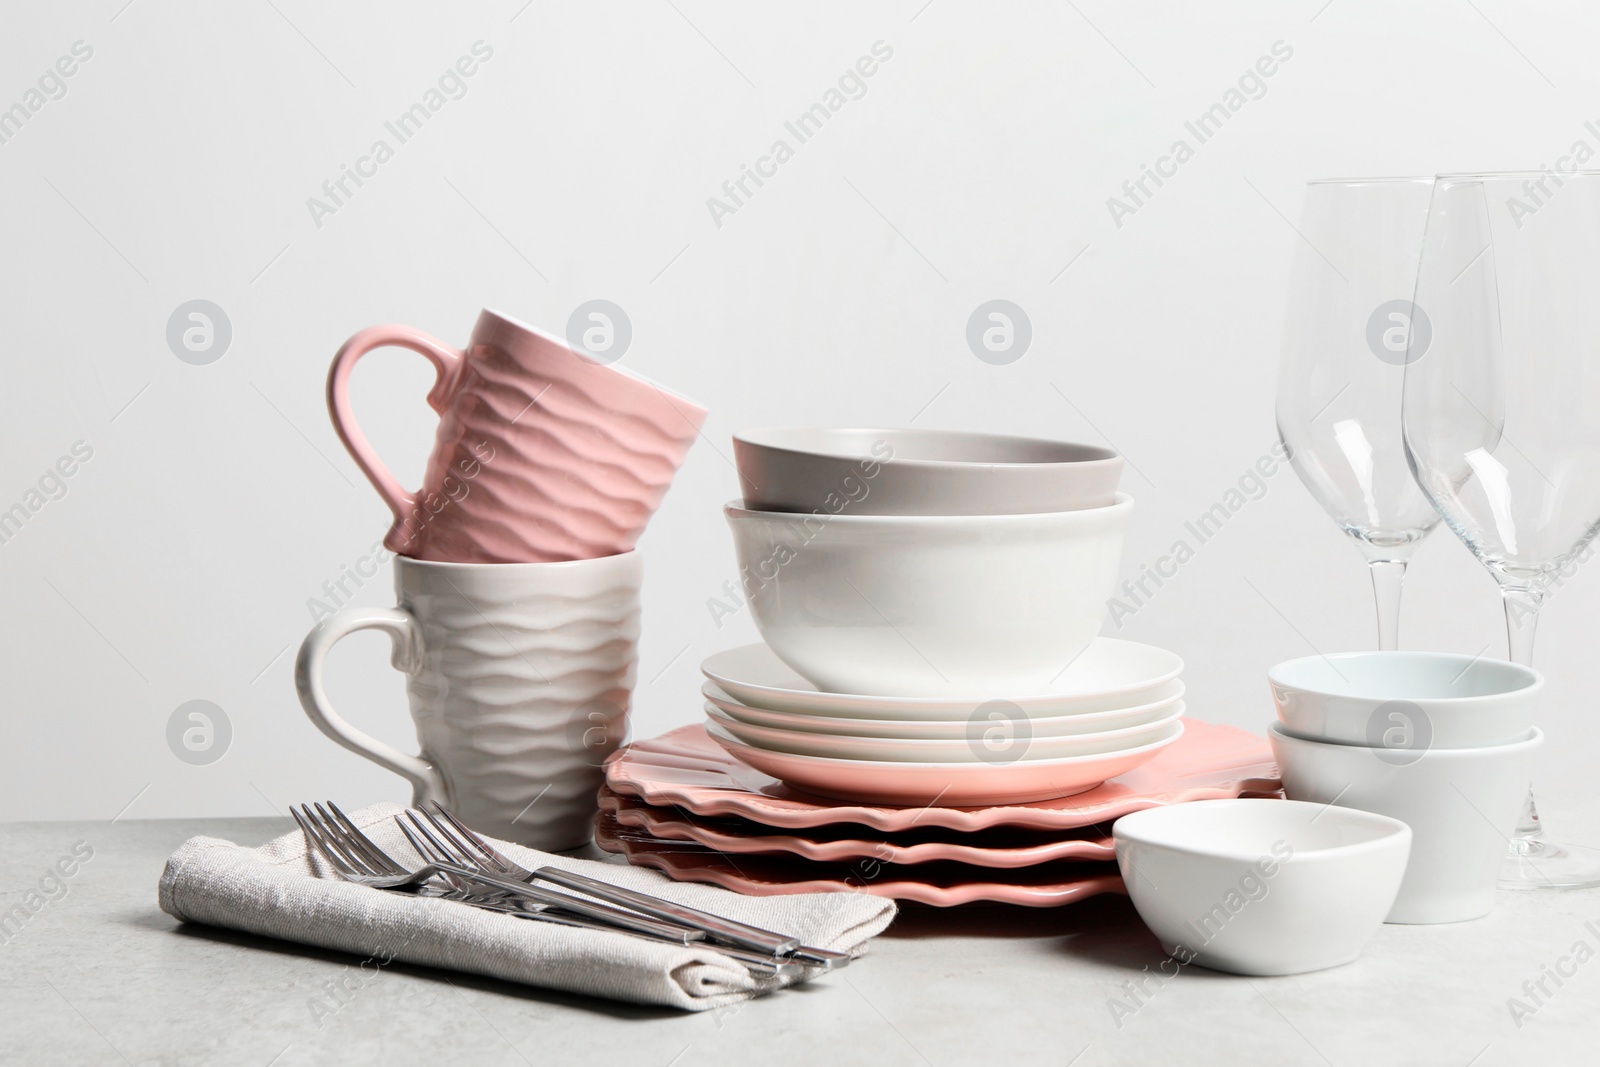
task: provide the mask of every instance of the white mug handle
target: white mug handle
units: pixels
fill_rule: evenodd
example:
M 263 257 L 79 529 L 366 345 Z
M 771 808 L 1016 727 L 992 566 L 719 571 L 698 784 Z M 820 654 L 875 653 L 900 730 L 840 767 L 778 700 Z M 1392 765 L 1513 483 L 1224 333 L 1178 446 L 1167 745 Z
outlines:
M 391 664 L 398 670 L 409 673 L 419 661 L 421 636 L 414 617 L 400 608 L 347 608 L 322 621 L 307 634 L 298 653 L 295 675 L 297 692 L 306 715 L 326 735 L 344 747 L 409 780 L 413 786 L 415 805 L 431 800 L 441 804 L 449 803 L 443 779 L 433 764 L 419 756 L 408 755 L 354 728 L 330 707 L 322 681 L 325 657 L 334 644 L 349 634 L 362 629 L 378 629 L 388 634 L 392 644 Z

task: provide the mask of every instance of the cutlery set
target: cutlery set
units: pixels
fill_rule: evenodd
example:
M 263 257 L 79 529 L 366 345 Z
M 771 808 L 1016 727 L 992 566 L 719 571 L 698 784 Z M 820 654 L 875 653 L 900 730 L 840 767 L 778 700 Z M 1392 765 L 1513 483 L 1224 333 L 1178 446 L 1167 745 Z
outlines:
M 522 918 L 686 944 L 703 941 L 757 973 L 771 976 L 796 974 L 802 968 L 836 969 L 850 962 L 847 954 L 804 946 L 796 939 L 548 865 L 529 871 L 519 866 L 437 804 L 395 817 L 395 821 L 424 863 L 408 868 L 377 847 L 333 802 L 290 809 L 307 840 L 338 878 L 377 889 L 401 891 L 456 901 Z M 537 885 L 542 881 L 562 888 Z
M 1327 246 L 1296 258 L 1278 401 L 1279 434 L 1298 474 L 1369 561 L 1379 605 L 1379 652 L 1292 660 L 1268 672 L 1278 716 L 1269 741 L 1189 716 L 1180 657 L 1158 647 L 1100 636 L 1135 501 L 1118 488 L 1123 459 L 1107 448 L 1034 438 L 941 430 L 768 427 L 733 436 L 741 496 L 722 508 L 760 643 L 716 652 L 702 662 L 704 722 L 623 746 L 637 660 L 643 563 L 634 547 L 707 415 L 693 401 L 487 309 L 461 351 L 407 326 L 365 329 L 337 352 L 327 385 L 334 427 L 391 511 L 397 606 L 343 609 L 306 636 L 295 672 L 302 707 L 323 733 L 410 781 L 414 807 L 395 819 L 416 861 L 383 852 L 332 804 L 296 811 L 305 839 L 338 879 L 545 922 L 711 948 L 764 977 L 803 976 L 844 965 L 849 956 L 551 866 L 519 868 L 480 835 L 556 852 L 594 841 L 638 866 L 756 896 L 843 890 L 945 906 L 982 900 L 1048 906 L 1120 890 L 1179 961 L 1253 974 L 1291 973 L 1350 962 L 1382 922 L 1449 923 L 1486 915 L 1518 809 L 1528 797 L 1504 885 L 1600 885 L 1595 858 L 1542 839 L 1528 794 L 1542 681 L 1529 664 L 1537 608 L 1600 528 L 1600 422 L 1591 411 L 1600 365 L 1586 357 L 1600 276 L 1600 175 L 1579 175 L 1535 219 L 1505 218 L 1497 206 L 1509 175 L 1311 183 L 1304 228 Z M 1397 651 L 1399 590 L 1406 560 L 1442 516 L 1501 583 L 1514 662 Z M 350 371 L 364 354 L 386 344 L 412 349 L 434 365 L 438 434 L 421 489 L 405 490 L 375 455 L 351 414 Z M 386 632 L 407 687 L 421 752 L 405 754 L 356 730 L 329 706 L 322 677 L 330 647 L 359 628 Z

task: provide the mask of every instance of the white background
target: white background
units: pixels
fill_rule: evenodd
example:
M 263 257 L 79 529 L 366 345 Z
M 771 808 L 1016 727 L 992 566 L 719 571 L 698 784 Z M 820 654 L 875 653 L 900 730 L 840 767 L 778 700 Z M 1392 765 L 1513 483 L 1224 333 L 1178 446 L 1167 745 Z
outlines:
M 268 814 L 298 799 L 406 799 L 404 783 L 326 741 L 302 715 L 292 691 L 293 649 L 313 620 L 306 601 L 384 534 L 389 516 L 331 432 L 322 403 L 325 369 L 339 342 L 364 325 L 401 320 L 460 344 L 484 304 L 559 332 L 578 303 L 604 297 L 626 308 L 635 333 L 623 363 L 709 406 L 709 423 L 642 544 L 649 561 L 635 737 L 698 719 L 698 661 L 755 635 L 745 615 L 715 626 L 705 604 L 736 571 L 719 506 L 736 492 L 728 434 L 756 424 L 908 425 L 1008 431 L 1114 444 L 1131 461 L 1124 485 L 1138 502 L 1124 570 L 1155 560 L 1273 444 L 1273 383 L 1302 183 L 1315 177 L 1537 167 L 1563 154 L 1600 110 L 1593 50 L 1600 21 L 1580 3 L 1372 2 L 927 4 L 533 3 L 103 2 L 7 5 L 0 41 L 0 107 L 9 107 L 79 39 L 94 55 L 0 152 L 1 510 L 82 438 L 95 455 L 0 553 L 0 641 L 5 689 L 0 817 L 14 819 Z M 1360 558 L 1286 468 L 1117 635 L 1168 645 L 1187 659 L 1191 714 L 1260 731 L 1271 716 L 1263 672 L 1279 659 L 1374 644 L 1371 596 Z M 1581 573 L 1547 607 L 1537 659 L 1551 680 L 1540 790 L 1560 807 L 1592 789 L 1595 578 Z M 1407 586 L 1403 646 L 1501 654 L 1504 639 L 1494 583 L 1446 529 L 1422 547 Z M 354 386 L 361 421 L 403 481 L 415 482 L 433 436 L 425 361 L 396 350 L 363 361 Z M 715 226 L 705 203 L 881 39 L 894 57 L 738 214 Z M 316 226 L 305 204 L 480 39 L 494 58 L 335 215 Z M 1138 214 L 1115 226 L 1105 203 L 1281 39 L 1294 55 Z M 383 637 L 367 634 L 341 645 L 330 669 L 333 700 L 353 722 L 397 744 L 415 745 Z M 967 316 L 989 298 L 1015 300 L 1033 320 L 1033 347 L 1009 367 L 982 364 L 964 342 Z M 232 721 L 231 750 L 209 767 L 180 763 L 165 742 L 168 716 L 189 699 L 214 700 Z M 166 320 L 177 305 L 199 297 L 225 308 L 234 338 L 220 362 L 192 367 L 167 349 Z M 363 587 L 358 603 L 390 602 L 386 574 Z

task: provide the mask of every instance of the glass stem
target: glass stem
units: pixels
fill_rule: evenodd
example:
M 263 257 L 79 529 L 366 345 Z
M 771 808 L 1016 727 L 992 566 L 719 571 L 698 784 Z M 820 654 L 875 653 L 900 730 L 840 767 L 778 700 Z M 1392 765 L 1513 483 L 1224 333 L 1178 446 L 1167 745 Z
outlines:
M 1515 663 L 1531 668 L 1538 615 L 1543 599 L 1541 595 L 1525 589 L 1503 588 L 1502 593 L 1507 629 L 1509 658 Z M 1543 834 L 1533 794 L 1530 788 L 1515 834 L 1514 850 L 1526 854 L 1540 847 L 1535 843 Z
M 1508 638 L 1509 659 L 1520 665 L 1531 667 L 1538 615 L 1544 597 L 1530 590 L 1515 588 L 1503 588 L 1502 593 Z
M 1398 649 L 1398 627 L 1403 581 L 1407 564 L 1405 560 L 1371 560 L 1369 566 L 1375 596 L 1379 638 L 1379 650 L 1384 651 L 1394 651 Z

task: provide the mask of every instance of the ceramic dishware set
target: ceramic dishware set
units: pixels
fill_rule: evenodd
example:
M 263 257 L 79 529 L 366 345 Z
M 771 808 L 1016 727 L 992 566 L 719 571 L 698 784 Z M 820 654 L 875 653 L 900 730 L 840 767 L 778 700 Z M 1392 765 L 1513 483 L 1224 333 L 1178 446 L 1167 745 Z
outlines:
M 698 405 L 635 375 L 579 354 L 558 339 L 487 309 L 461 351 L 407 326 L 378 326 L 358 332 L 336 353 L 327 384 L 333 426 L 394 516 L 385 544 L 394 554 L 395 608 L 348 607 L 317 624 L 301 646 L 295 677 L 303 708 L 325 735 L 412 782 L 414 804 L 441 803 L 482 833 L 551 851 L 589 840 L 603 761 L 623 740 L 635 677 L 642 561 L 633 549 L 707 414 Z M 437 376 L 427 402 L 441 417 L 421 489 L 406 490 L 374 452 L 353 415 L 350 385 L 357 360 L 384 345 L 406 348 L 429 359 Z M 343 637 L 364 628 L 388 634 L 395 668 L 404 673 L 421 752 L 407 755 L 353 727 L 329 705 L 323 681 L 326 652 Z
M 1277 717 L 1268 739 L 1186 717 L 1181 659 L 1162 648 L 1099 636 L 1134 501 L 1118 489 L 1122 458 L 1108 449 L 1048 440 L 950 431 L 795 427 L 746 431 L 733 439 L 741 496 L 724 507 L 739 568 L 737 586 L 763 640 L 703 660 L 705 722 L 622 746 L 635 670 L 642 566 L 633 548 L 706 416 L 685 399 L 488 310 L 461 351 L 408 327 L 376 327 L 353 336 L 334 358 L 327 395 L 336 430 L 391 511 L 397 607 L 348 608 L 318 624 L 302 646 L 296 677 L 306 714 L 330 737 L 411 781 L 416 804 L 444 803 L 477 830 L 553 850 L 586 841 L 677 878 L 762 895 L 842 889 L 944 906 L 987 900 L 1048 907 L 1121 890 L 1177 962 L 1264 976 L 1347 964 L 1384 923 L 1454 923 L 1489 913 L 1509 839 L 1523 844 L 1511 883 L 1526 885 L 1547 861 L 1553 885 L 1586 885 L 1585 859 L 1528 829 L 1540 676 L 1528 666 L 1532 628 L 1512 629 L 1513 661 L 1396 651 L 1399 582 L 1410 550 L 1452 505 L 1460 442 L 1477 477 L 1500 440 L 1462 434 L 1438 375 L 1473 374 L 1474 304 L 1428 337 L 1382 334 L 1374 368 L 1350 345 L 1369 328 L 1366 297 L 1413 275 L 1420 212 L 1439 213 L 1439 194 L 1412 181 L 1317 184 L 1307 210 L 1361 262 L 1359 297 L 1298 268 L 1278 416 L 1287 458 L 1368 555 L 1379 603 L 1381 652 L 1307 657 L 1268 672 Z M 375 455 L 352 415 L 349 384 L 357 360 L 382 345 L 408 348 L 432 362 L 439 433 L 420 489 L 408 492 Z M 329 647 L 364 627 L 388 633 L 407 685 L 422 753 L 409 756 L 356 730 L 329 707 L 321 671 Z M 1364 523 L 1347 522 L 1346 459 L 1381 455 L 1382 509 L 1361 481 Z M 1326 429 L 1317 425 L 1328 367 L 1350 367 L 1359 381 Z M 1507 611 L 1537 611 L 1542 589 L 1506 588 Z M 1523 554 L 1558 556 L 1573 539 L 1565 526 Z M 1465 520 L 1450 525 L 1471 544 L 1485 540 Z M 1498 411 L 1495 370 L 1479 399 Z M 1404 433 L 1390 423 L 1404 380 Z M 1517 236 L 1488 234 L 1515 255 Z
M 672 873 L 761 893 L 849 887 L 942 905 L 980 899 L 1056 905 L 1119 886 L 1106 820 L 1140 807 L 1272 787 L 1264 746 L 1227 728 L 1184 722 L 1182 660 L 1165 649 L 1098 636 L 1133 501 L 1116 490 L 1121 458 L 1104 449 L 1035 439 L 937 431 L 788 429 L 739 433 L 734 443 L 745 498 L 727 507 L 744 590 L 764 642 L 719 652 L 703 662 L 706 723 L 632 746 L 610 763 L 597 836 L 601 845 Z

